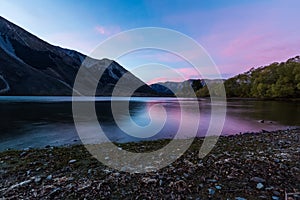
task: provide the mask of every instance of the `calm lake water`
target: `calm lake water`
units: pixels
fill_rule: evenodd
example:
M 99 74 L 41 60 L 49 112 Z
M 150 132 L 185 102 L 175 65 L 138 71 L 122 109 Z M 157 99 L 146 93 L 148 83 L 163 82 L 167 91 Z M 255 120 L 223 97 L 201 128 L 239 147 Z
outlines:
M 55 146 L 79 143 L 80 139 L 75 128 L 72 113 L 72 106 L 71 97 L 2 97 L 0 99 L 0 151 L 4 150 L 8 148 L 19 149 L 31 147 L 43 147 L 47 145 Z M 210 121 L 211 107 L 210 101 L 206 99 L 186 99 L 164 98 L 147 98 L 139 97 L 130 99 L 129 111 L 131 118 L 126 115 L 127 109 L 122 109 L 117 110 L 117 117 L 125 127 L 130 125 L 130 119 L 140 126 L 146 126 L 150 123 L 149 110 L 154 105 L 159 105 L 164 107 L 167 118 L 163 128 L 154 136 L 145 139 L 141 132 L 141 137 L 136 137 L 128 135 L 116 125 L 114 118 L 111 112 L 111 103 L 109 97 L 97 97 L 95 105 L 99 122 L 106 135 L 110 140 L 118 142 L 124 142 L 146 140 L 150 140 L 162 138 L 173 138 L 179 128 L 181 117 L 185 119 L 185 124 L 180 124 L 186 128 L 186 133 L 183 137 L 189 137 L 189 127 L 194 125 L 200 117 L 200 123 L 198 127 L 197 136 L 205 136 Z M 222 134 L 225 135 L 265 130 L 274 130 L 298 126 L 300 125 L 300 102 L 255 101 L 245 100 L 229 100 L 227 103 L 227 115 Z M 152 123 L 161 123 L 161 110 L 151 109 Z M 88 135 L 90 142 L 102 142 L 96 132 L 95 135 Z M 120 105 L 125 104 L 127 98 L 116 98 L 112 101 Z M 82 120 L 86 122 L 86 129 L 89 130 L 88 115 L 82 116 Z M 196 111 L 195 105 L 199 106 L 200 111 L 200 115 Z M 78 101 L 84 102 L 90 99 L 79 99 Z M 260 123 L 259 120 L 264 120 L 264 123 Z

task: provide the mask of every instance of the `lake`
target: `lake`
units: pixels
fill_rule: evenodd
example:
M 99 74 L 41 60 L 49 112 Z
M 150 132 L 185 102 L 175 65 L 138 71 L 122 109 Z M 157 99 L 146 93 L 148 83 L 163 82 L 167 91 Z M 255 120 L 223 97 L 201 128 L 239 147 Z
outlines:
M 185 128 L 186 134 L 180 137 L 189 138 L 189 127 L 197 124 L 197 137 L 205 136 L 211 116 L 211 102 L 207 99 L 187 99 L 138 97 L 130 98 L 129 110 L 122 107 L 123 104 L 126 105 L 127 98 L 113 98 L 115 105 L 120 105 L 120 109 L 115 110 L 115 116 L 112 115 L 111 108 L 111 99 L 108 97 L 97 97 L 95 106 L 99 123 L 108 138 L 113 141 L 118 142 L 125 142 L 166 138 L 173 138 L 180 125 Z M 10 97 L 0 96 L 0 151 L 10 148 L 17 149 L 22 149 L 30 147 L 39 148 L 47 145 L 56 146 L 80 143 L 80 139 L 76 131 L 73 119 L 72 110 L 72 97 Z M 222 135 L 238 134 L 242 132 L 255 132 L 263 130 L 268 131 L 287 128 L 292 128 L 300 125 L 300 102 L 268 101 L 238 100 L 227 100 L 227 113 Z M 160 109 L 154 109 L 158 106 L 163 106 L 166 116 L 165 123 L 158 133 L 150 137 L 145 137 L 152 133 L 140 132 L 140 137 L 128 135 L 124 130 L 118 127 L 114 119 L 117 117 L 119 122 L 126 128 L 130 130 L 132 121 L 141 127 L 146 126 L 151 122 L 154 127 L 156 123 L 161 125 L 162 117 L 162 113 Z M 96 132 L 95 135 L 90 134 L 86 135 L 91 142 L 101 142 L 102 138 Z M 86 130 L 89 130 L 89 115 L 82 115 L 82 121 L 85 122 Z M 93 99 L 81 98 L 77 100 L 84 103 Z M 184 124 L 180 124 L 181 118 L 185 119 Z M 197 111 L 195 104 L 200 110 L 200 115 Z M 150 118 L 149 110 L 151 110 L 152 122 Z M 126 115 L 129 111 L 131 118 Z M 200 119 L 199 125 L 195 122 Z M 258 122 L 264 119 L 264 123 Z

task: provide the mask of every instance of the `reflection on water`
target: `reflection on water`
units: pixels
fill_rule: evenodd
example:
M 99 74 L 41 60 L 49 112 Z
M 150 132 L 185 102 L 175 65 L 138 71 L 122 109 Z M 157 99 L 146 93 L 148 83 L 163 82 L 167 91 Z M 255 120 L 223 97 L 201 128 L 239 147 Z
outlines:
M 209 101 L 204 99 L 197 101 L 193 99 L 180 99 L 180 103 L 176 99 L 168 98 L 131 98 L 129 106 L 130 119 L 127 115 L 128 110 L 122 106 L 128 98 L 118 98 L 113 100 L 118 106 L 114 116 L 112 115 L 110 97 L 98 97 L 95 106 L 99 123 L 109 139 L 114 141 L 121 142 L 136 141 L 148 139 L 169 138 L 173 138 L 177 132 L 180 124 L 184 131 L 183 138 L 191 136 L 191 128 L 200 121 L 197 132 L 197 136 L 205 136 L 210 120 L 211 105 Z M 69 97 L 0 97 L 0 150 L 11 148 L 42 147 L 49 145 L 60 145 L 76 143 L 80 140 L 75 129 L 73 120 L 71 98 Z M 222 134 L 235 134 L 243 132 L 280 129 L 300 125 L 300 102 L 251 101 L 239 100 L 231 100 L 227 102 L 227 115 Z M 117 126 L 115 120 L 117 117 L 122 125 L 130 130 L 131 120 L 139 126 L 144 127 L 152 123 L 158 125 L 164 122 L 163 128 L 154 136 L 147 138 L 129 135 Z M 80 116 L 86 127 L 87 133 L 90 127 L 89 124 L 90 115 L 87 113 Z M 92 142 L 101 142 L 103 138 L 99 138 L 99 133 L 92 135 L 87 134 L 88 139 Z M 165 121 L 160 109 L 153 109 L 155 105 L 164 106 L 166 117 Z M 88 99 L 77 99 L 84 104 Z M 197 110 L 198 106 L 200 110 L 200 116 Z M 260 123 L 259 120 L 264 120 L 265 123 Z M 140 134 L 150 134 L 142 131 Z

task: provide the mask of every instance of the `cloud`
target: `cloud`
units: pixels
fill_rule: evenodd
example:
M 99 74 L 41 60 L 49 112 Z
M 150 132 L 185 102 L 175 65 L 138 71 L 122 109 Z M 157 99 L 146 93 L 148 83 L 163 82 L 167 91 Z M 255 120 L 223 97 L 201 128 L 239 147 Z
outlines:
M 252 67 L 257 67 L 279 61 L 283 61 L 300 53 L 299 47 L 300 45 L 300 30 L 297 25 L 300 15 L 297 8 L 300 6 L 300 1 L 291 1 L 287 2 L 277 1 L 272 3 L 258 1 L 250 4 L 241 4 L 228 6 L 208 11 L 198 10 L 191 12 L 187 12 L 183 11 L 167 16 L 163 19 L 165 23 L 172 26 L 183 27 L 190 36 L 195 38 L 200 44 L 204 46 L 207 51 L 218 66 L 222 74 L 236 74 L 246 71 Z
M 109 36 L 113 35 L 117 33 L 121 32 L 121 28 L 118 26 L 106 26 L 96 25 L 94 29 L 95 29 L 96 32 L 102 35 Z
M 144 69 L 143 72 L 139 73 L 135 73 L 134 69 L 132 72 L 144 81 L 149 84 L 154 84 L 152 83 L 171 81 L 177 82 L 181 82 L 187 79 L 196 79 L 200 78 L 201 75 L 197 72 L 197 70 L 191 67 L 187 67 L 172 69 L 173 68 L 167 69 L 161 69 L 163 68 L 156 69 L 154 66 L 152 67 L 149 66 L 148 69 Z
M 105 28 L 102 26 L 96 26 L 95 29 L 97 32 L 104 35 L 106 32 Z

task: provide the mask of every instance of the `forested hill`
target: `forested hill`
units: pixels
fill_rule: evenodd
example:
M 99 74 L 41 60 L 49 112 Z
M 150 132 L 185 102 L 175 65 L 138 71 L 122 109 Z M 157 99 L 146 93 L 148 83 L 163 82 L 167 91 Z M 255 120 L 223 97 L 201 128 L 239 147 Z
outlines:
M 247 72 L 236 76 L 225 81 L 225 85 L 226 91 L 228 97 L 244 97 L 267 98 L 290 98 L 288 97 L 296 98 L 300 98 L 300 57 L 298 56 L 281 63 L 274 63 L 265 67 L 261 67 L 256 69 L 252 68 Z
M 232 78 L 228 79 L 224 82 L 227 97 L 258 98 L 300 98 L 300 57 L 299 56 L 290 59 L 285 62 L 278 63 L 274 63 L 267 66 L 262 67 L 255 69 L 253 68 L 246 72 L 238 75 Z M 197 91 L 197 95 L 201 97 L 209 95 L 207 87 L 205 87 Z M 218 85 L 216 84 L 212 92 L 217 92 Z

